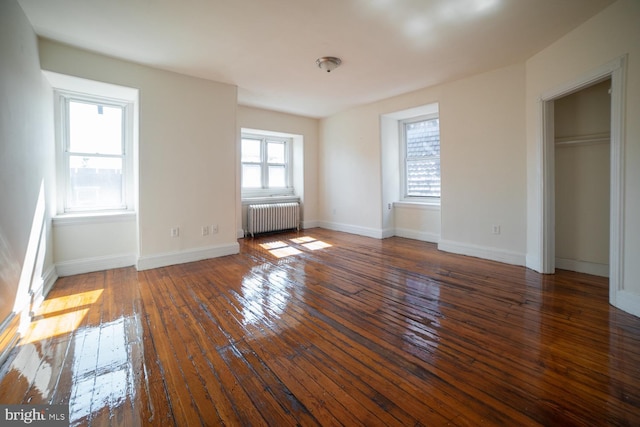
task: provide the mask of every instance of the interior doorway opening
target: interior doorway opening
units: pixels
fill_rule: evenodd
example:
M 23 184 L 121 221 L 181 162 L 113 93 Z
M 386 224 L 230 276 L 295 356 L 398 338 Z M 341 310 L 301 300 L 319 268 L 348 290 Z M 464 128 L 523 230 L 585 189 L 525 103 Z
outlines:
M 542 213 L 541 233 L 542 237 L 541 254 L 541 272 L 551 274 L 555 272 L 556 264 L 556 237 L 555 135 L 555 102 L 561 98 L 610 79 L 610 117 L 609 202 L 609 302 L 616 307 L 623 303 L 622 298 L 618 299 L 618 295 L 624 288 L 623 277 L 624 243 L 624 143 L 622 131 L 624 127 L 624 77 L 626 57 L 620 57 L 581 77 L 541 96 L 542 138 Z
M 554 100 L 554 124 L 555 228 L 555 264 L 556 268 L 609 277 L 610 173 L 610 164 L 611 104 L 610 100 L 611 78 L 601 81 L 573 93 Z

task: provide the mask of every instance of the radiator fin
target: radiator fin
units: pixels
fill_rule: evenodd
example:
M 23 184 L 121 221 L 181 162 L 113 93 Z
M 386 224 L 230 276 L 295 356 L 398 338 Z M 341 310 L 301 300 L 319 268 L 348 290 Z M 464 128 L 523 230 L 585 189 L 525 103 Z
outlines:
M 291 229 L 299 229 L 300 215 L 300 210 L 299 203 L 295 202 L 289 202 L 285 203 L 263 204 L 253 204 L 248 206 L 247 213 L 247 220 L 248 232 L 252 237 L 257 233 L 276 231 Z

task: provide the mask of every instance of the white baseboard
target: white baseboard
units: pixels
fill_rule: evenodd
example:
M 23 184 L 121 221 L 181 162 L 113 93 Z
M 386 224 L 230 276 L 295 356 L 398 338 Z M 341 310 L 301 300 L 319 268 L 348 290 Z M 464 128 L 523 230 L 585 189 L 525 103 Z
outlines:
M 346 224 L 340 223 L 323 221 L 319 221 L 317 226 L 324 228 L 336 231 L 344 232 L 379 239 L 383 239 L 384 234 L 382 229 L 377 229 Z
M 33 299 L 31 309 L 32 311 L 38 308 L 44 300 L 53 287 L 53 286 L 58 278 L 56 267 L 52 265 L 44 272 L 38 288 L 33 291 Z
M 609 265 L 583 261 L 573 260 L 572 259 L 556 258 L 555 261 L 555 267 L 558 269 L 568 270 L 583 273 L 604 277 L 609 277 Z
M 314 220 L 308 220 L 306 221 L 302 221 L 301 228 L 304 229 L 315 228 L 320 227 L 319 222 L 320 221 Z
M 126 254 L 124 255 L 97 257 L 83 259 L 56 263 L 56 271 L 58 276 L 62 277 L 93 272 L 136 265 L 136 254 Z
M 491 260 L 514 265 L 524 266 L 526 259 L 525 254 L 513 252 L 495 248 L 443 240 L 438 241 L 438 249 L 443 251 L 485 259 Z
M 438 243 L 440 239 L 440 235 L 435 233 L 416 231 L 418 230 L 399 228 L 395 228 L 394 235 L 400 237 L 406 238 L 433 243 Z
M 0 365 L 2 365 L 11 351 L 15 346 L 20 338 L 19 329 L 19 317 L 15 312 L 11 312 L 0 324 Z
M 58 278 L 57 269 L 56 271 L 56 266 L 50 266 L 47 270 L 43 275 L 43 295 L 45 298 L 53 287 Z
M 640 295 L 625 290 L 621 290 L 617 292 L 616 298 L 616 302 L 615 306 L 620 309 L 637 317 L 640 317 Z
M 539 257 L 535 255 L 527 254 L 526 257 L 526 262 L 525 266 L 530 269 L 537 272 L 541 273 L 542 269 L 541 262 Z
M 190 249 L 183 251 L 138 257 L 136 268 L 140 271 L 172 265 L 198 261 L 206 259 L 236 254 L 239 253 L 239 245 L 236 241 L 235 243 L 229 244 Z

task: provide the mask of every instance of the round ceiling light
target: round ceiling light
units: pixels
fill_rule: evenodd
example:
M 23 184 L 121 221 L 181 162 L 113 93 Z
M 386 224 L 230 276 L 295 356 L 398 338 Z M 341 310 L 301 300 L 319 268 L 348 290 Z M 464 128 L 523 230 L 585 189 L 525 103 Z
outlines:
M 321 57 L 316 60 L 316 63 L 319 68 L 327 72 L 330 72 L 336 68 L 341 64 L 341 59 L 336 57 Z

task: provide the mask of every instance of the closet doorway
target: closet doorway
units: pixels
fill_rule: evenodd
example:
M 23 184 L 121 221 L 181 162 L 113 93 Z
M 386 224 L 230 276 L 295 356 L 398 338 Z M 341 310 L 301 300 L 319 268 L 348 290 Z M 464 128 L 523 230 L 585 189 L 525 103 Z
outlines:
M 611 103 L 610 99 L 611 79 L 610 78 L 554 100 L 555 192 L 555 268 L 609 277 L 610 168 Z
M 636 310 L 636 305 L 627 303 L 628 296 L 624 284 L 624 264 L 625 260 L 624 229 L 624 187 L 624 139 L 623 134 L 625 110 L 625 80 L 626 56 L 622 56 L 580 77 L 542 95 L 540 99 L 541 135 L 540 153 L 542 162 L 541 173 L 541 220 L 540 273 L 554 274 L 556 266 L 556 158 L 555 104 L 564 102 L 563 98 L 584 90 L 596 90 L 599 84 L 611 86 L 608 91 L 609 101 L 609 189 L 609 239 L 608 256 L 609 300 L 611 304 L 626 311 Z M 573 268 L 596 268 L 593 272 L 606 270 L 606 263 L 601 266 L 570 262 Z M 593 145 L 597 145 L 597 137 L 591 135 Z M 561 143 L 563 136 L 561 132 L 558 136 Z M 576 110 L 568 109 L 576 115 Z M 562 128 L 566 123 L 557 125 Z M 601 264 L 595 261 L 590 264 Z M 582 145 L 590 145 L 586 141 Z M 565 243 L 560 242 L 558 248 Z M 559 257 L 563 263 L 565 258 Z

